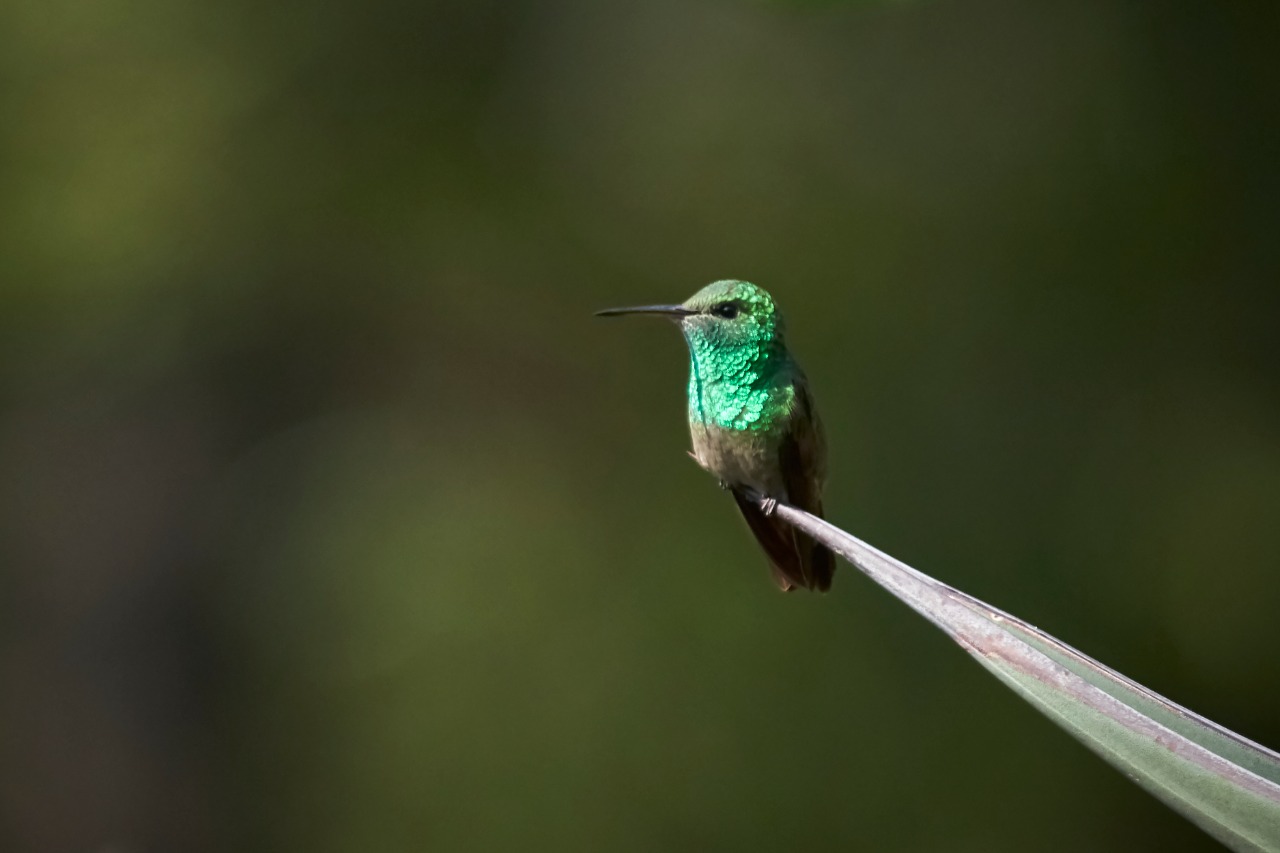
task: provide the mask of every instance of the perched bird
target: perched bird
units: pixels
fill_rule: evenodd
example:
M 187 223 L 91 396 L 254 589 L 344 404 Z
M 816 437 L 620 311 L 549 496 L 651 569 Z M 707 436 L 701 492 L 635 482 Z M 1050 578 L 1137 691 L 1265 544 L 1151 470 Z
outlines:
M 665 316 L 679 323 L 690 352 L 688 415 L 694 459 L 731 491 L 744 518 L 770 561 L 775 580 L 784 592 L 794 587 L 828 590 L 834 573 L 834 556 L 829 550 L 772 515 L 779 500 L 821 516 L 826 459 L 825 437 L 804 374 L 786 347 L 782 317 L 768 291 L 746 281 L 724 280 L 709 284 L 680 305 L 653 305 L 597 311 L 598 316 L 645 314 Z M 766 498 L 763 507 L 748 495 L 751 490 Z

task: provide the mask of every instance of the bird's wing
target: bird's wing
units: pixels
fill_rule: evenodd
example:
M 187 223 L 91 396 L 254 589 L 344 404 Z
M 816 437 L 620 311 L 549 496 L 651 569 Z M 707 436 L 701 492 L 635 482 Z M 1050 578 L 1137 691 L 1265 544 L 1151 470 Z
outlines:
M 734 488 L 733 493 L 740 511 L 769 560 L 775 581 L 784 592 L 796 587 L 829 590 L 835 568 L 833 553 L 779 518 L 765 514 L 758 504 Z M 782 473 L 784 494 L 768 495 L 820 516 L 822 512 L 821 488 L 825 470 L 825 446 L 823 432 L 804 382 L 793 385 L 795 401 L 779 447 L 778 463 Z
M 779 460 L 787 492 L 786 501 L 819 517 L 823 516 L 822 490 L 826 471 L 826 447 L 824 431 L 805 382 L 794 384 L 795 402 L 787 430 L 779 448 Z M 803 574 L 810 582 L 808 586 L 822 590 L 829 589 L 835 569 L 834 555 L 825 547 L 815 542 L 805 534 L 795 531 L 796 543 L 803 569 Z
M 800 382 L 793 385 L 794 402 L 785 432 L 779 446 L 779 461 L 787 494 L 784 498 L 791 504 L 817 515 L 822 515 L 822 490 L 826 472 L 826 447 L 825 432 L 805 383 Z

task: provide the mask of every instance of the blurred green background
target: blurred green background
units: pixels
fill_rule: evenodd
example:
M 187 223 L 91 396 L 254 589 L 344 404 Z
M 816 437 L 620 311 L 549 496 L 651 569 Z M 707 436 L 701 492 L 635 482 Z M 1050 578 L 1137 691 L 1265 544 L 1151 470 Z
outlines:
M 730 502 L 685 456 L 683 343 L 663 323 L 593 321 L 596 307 L 681 299 L 713 278 L 748 277 L 779 297 L 832 438 L 829 517 L 887 552 L 1012 611 L 1175 699 L 1267 745 L 1280 746 L 1280 290 L 1280 13 L 1274 4 L 1015 3 L 497 2 L 8 1 L 0 7 L 0 847 L 7 851 L 794 850 L 1210 850 L 1211 842 L 1024 705 L 925 623 L 847 567 L 829 596 L 780 595 Z

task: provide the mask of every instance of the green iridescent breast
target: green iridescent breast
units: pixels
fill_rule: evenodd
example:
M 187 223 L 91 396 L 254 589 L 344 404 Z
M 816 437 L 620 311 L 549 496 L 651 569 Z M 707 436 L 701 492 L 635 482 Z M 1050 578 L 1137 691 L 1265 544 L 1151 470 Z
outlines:
M 690 422 L 741 431 L 768 431 L 786 420 L 794 404 L 795 392 L 789 381 L 795 371 L 783 340 L 783 320 L 771 296 L 762 288 L 743 280 L 720 280 L 704 287 L 683 304 L 693 312 L 681 322 L 691 358 L 688 396 Z
M 691 422 L 735 430 L 768 431 L 785 421 L 794 406 L 795 392 L 790 383 L 783 380 L 783 375 L 789 365 L 784 354 L 764 352 L 720 352 L 690 343 L 691 356 L 688 392 L 689 418 Z

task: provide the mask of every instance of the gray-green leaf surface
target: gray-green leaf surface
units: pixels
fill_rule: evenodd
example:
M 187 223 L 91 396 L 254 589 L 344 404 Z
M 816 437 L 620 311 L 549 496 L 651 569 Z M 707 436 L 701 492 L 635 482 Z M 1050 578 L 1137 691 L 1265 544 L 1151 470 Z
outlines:
M 1029 624 L 914 569 L 811 514 L 780 504 L 776 511 L 784 519 L 818 539 L 952 637 L 990 672 L 1099 755 L 1227 846 L 1237 850 L 1280 851 L 1280 755 L 1218 725 L 1149 690 Z

